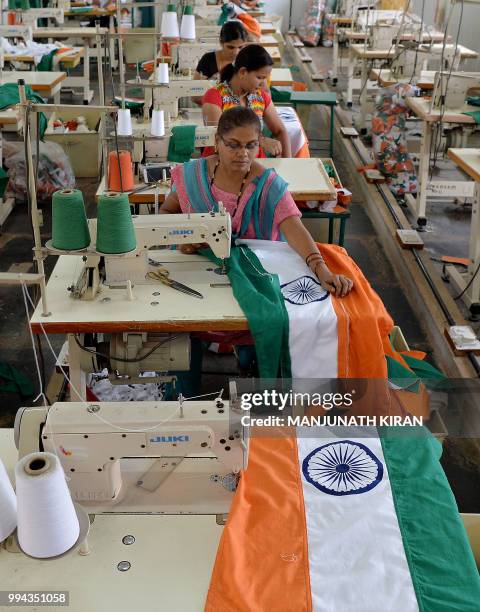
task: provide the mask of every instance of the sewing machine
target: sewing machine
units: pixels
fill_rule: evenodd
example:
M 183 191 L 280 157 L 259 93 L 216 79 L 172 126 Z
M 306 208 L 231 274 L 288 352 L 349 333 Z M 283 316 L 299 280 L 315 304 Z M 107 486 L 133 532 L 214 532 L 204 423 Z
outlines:
M 27 10 L 22 12 L 22 20 L 24 24 L 29 25 L 36 27 L 38 19 L 51 19 L 55 20 L 58 25 L 62 25 L 64 22 L 64 8 L 31 8 Z
M 468 91 L 479 84 L 478 78 L 471 75 L 459 72 L 456 73 L 440 72 L 435 73 L 433 92 L 431 102 L 431 111 L 442 109 L 454 112 L 462 112 L 465 106 L 465 102 Z
M 213 43 L 205 42 L 189 43 L 180 45 L 177 47 L 178 61 L 178 70 L 183 73 L 195 70 L 201 57 L 206 53 L 210 51 L 215 50 L 218 45 L 218 36 L 216 41 Z
M 150 107 L 160 108 L 164 110 L 166 118 L 166 127 L 168 127 L 168 119 L 176 119 L 179 114 L 179 99 L 183 97 L 201 97 L 211 88 L 215 85 L 215 81 L 203 80 L 182 79 L 174 80 L 172 79 L 168 85 L 159 85 L 152 82 L 145 84 L 145 93 L 144 116 L 145 121 L 149 120 Z
M 20 458 L 31 452 L 44 451 L 55 453 L 62 463 L 72 495 L 88 512 L 100 513 L 211 514 L 223 514 L 228 512 L 240 471 L 246 468 L 248 457 L 248 445 L 240 419 L 241 415 L 229 402 L 218 397 L 209 401 L 188 401 L 180 395 L 179 401 L 141 402 L 135 404 L 118 402 L 82 403 L 56 403 L 49 407 L 21 408 L 17 413 L 15 421 L 15 441 Z
M 0 25 L 0 37 L 9 38 L 20 38 L 26 41 L 32 40 L 33 34 L 33 30 L 31 25 Z
M 111 286 L 124 286 L 129 280 L 131 284 L 151 284 L 146 277 L 151 268 L 149 261 L 149 249 L 159 246 L 200 243 L 207 243 L 218 258 L 223 260 L 229 257 L 231 244 L 231 217 L 221 204 L 219 212 L 164 215 L 141 215 L 133 218 L 137 246 L 132 252 L 116 255 L 103 254 L 95 250 L 96 232 L 96 219 L 90 219 L 89 224 L 90 234 L 92 238 L 92 245 L 83 252 L 85 264 L 75 285 L 71 287 L 72 297 L 92 301 L 100 290 L 100 261 L 103 256 L 105 263 L 105 284 Z M 79 256 L 76 251 L 70 254 Z

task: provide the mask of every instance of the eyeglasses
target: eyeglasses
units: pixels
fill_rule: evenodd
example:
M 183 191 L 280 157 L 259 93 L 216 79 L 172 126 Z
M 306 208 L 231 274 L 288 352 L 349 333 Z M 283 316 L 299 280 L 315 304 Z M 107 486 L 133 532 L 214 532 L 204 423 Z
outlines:
M 220 137 L 225 146 L 231 150 L 237 152 L 245 149 L 249 152 L 254 151 L 259 145 L 259 141 L 254 141 L 244 144 L 238 142 L 232 141 L 227 141 L 222 137 Z

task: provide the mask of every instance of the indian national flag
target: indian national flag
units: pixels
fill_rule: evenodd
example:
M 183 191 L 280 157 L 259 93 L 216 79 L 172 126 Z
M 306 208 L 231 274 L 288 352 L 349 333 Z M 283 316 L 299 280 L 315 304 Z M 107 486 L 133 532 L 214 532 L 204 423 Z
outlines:
M 329 429 L 306 428 L 273 438 L 251 439 L 248 469 L 242 476 L 220 544 L 205 608 L 206 612 L 472 612 L 480 610 L 480 579 L 452 493 L 438 460 L 441 453 L 441 445 L 422 428 L 416 428 L 406 435 L 392 434 L 390 430 Z

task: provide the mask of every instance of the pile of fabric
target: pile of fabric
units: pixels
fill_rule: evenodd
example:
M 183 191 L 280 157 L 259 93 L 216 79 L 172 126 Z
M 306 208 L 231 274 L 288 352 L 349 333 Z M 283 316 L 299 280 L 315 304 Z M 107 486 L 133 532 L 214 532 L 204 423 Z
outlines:
M 59 63 L 67 56 L 77 53 L 77 49 L 66 46 L 58 42 L 52 44 L 44 43 L 39 43 L 32 41 L 19 42 L 13 45 L 8 39 L 1 37 L 0 42 L 4 54 L 15 57 L 33 57 L 36 69 L 42 71 L 50 71 L 58 69 Z M 20 60 L 17 62 L 13 60 L 14 65 L 18 64 L 21 68 L 24 63 Z
M 416 91 L 415 86 L 405 83 L 399 83 L 391 87 L 381 89 L 375 100 L 375 113 L 372 119 L 372 135 L 374 155 L 378 170 L 386 177 L 389 188 L 395 196 L 400 197 L 408 193 L 415 193 L 417 189 L 417 178 L 412 160 L 407 149 L 406 136 L 406 122 L 408 111 L 405 98 L 415 95 Z

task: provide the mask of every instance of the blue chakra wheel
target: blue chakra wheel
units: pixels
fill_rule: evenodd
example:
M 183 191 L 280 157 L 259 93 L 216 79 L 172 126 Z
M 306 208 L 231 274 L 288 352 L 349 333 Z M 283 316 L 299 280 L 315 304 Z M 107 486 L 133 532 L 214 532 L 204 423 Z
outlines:
M 318 281 L 310 276 L 303 276 L 280 286 L 285 300 L 296 305 L 305 305 L 314 302 L 323 301 L 328 297 L 329 293 L 323 289 Z
M 368 447 L 360 443 L 347 440 L 329 443 L 315 449 L 303 460 L 302 471 L 306 480 L 318 489 L 326 494 L 338 496 L 361 494 L 373 489 L 382 480 L 384 468 L 382 463 Z

